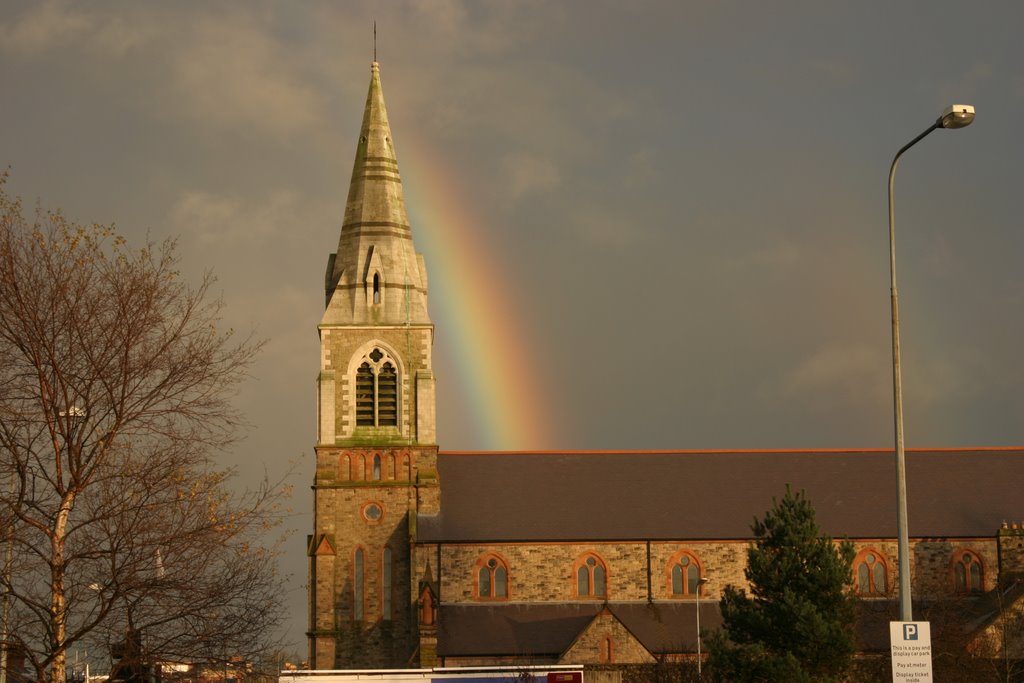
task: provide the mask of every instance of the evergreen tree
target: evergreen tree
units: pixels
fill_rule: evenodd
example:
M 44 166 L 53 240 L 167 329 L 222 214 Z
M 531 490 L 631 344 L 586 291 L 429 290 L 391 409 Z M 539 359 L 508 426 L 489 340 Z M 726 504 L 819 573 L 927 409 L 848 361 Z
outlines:
M 724 628 L 708 637 L 710 667 L 718 681 L 818 682 L 842 680 L 854 651 L 855 598 L 852 591 L 852 563 L 855 551 L 849 541 L 836 544 L 828 537 L 822 535 L 816 523 L 814 509 L 802 491 L 795 494 L 788 487 L 782 501 L 773 499 L 773 506 L 760 521 L 755 518 L 752 529 L 756 540 L 748 550 L 745 574 L 750 586 L 751 595 L 733 586 L 726 586 L 721 603 Z

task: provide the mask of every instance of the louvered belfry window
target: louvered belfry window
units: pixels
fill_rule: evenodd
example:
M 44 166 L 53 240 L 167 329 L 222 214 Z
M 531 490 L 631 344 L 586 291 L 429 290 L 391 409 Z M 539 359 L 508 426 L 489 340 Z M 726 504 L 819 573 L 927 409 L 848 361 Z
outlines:
M 378 348 L 374 348 L 357 368 L 355 380 L 356 426 L 367 426 L 398 427 L 398 407 L 399 386 L 396 364 L 385 352 Z
M 383 426 L 397 426 L 398 422 L 397 415 L 397 374 L 392 364 L 386 361 L 382 366 L 378 376 L 378 425 Z
M 357 370 L 356 377 L 356 424 L 360 426 L 373 426 L 375 422 L 375 403 L 374 399 L 375 389 L 375 378 L 369 363 L 363 362 Z

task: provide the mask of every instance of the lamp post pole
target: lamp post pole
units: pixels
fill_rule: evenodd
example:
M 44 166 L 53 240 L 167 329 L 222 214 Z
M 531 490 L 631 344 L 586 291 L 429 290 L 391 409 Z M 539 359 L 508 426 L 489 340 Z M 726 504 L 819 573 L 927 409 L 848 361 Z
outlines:
M 710 580 L 706 577 L 700 577 L 697 582 L 696 589 L 696 641 L 697 663 L 698 680 L 702 680 L 702 659 L 701 646 L 700 623 L 700 599 L 701 587 Z
M 935 130 L 941 128 L 955 129 L 965 127 L 973 121 L 975 115 L 974 106 L 957 104 L 951 106 L 928 128 L 900 149 L 893 159 L 888 178 L 888 205 L 891 306 L 895 450 L 897 486 L 897 512 L 899 607 L 900 621 L 912 621 L 908 527 L 907 510 L 901 373 L 898 295 L 896 281 L 895 232 L 894 198 L 893 193 L 895 172 L 900 158 L 904 152 Z

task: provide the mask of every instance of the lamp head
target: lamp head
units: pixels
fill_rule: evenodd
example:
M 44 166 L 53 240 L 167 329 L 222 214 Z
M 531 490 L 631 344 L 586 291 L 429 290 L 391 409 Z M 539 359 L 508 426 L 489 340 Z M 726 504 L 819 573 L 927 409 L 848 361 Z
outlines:
M 947 108 L 943 113 L 939 121 L 942 128 L 951 129 L 963 128 L 971 124 L 975 117 L 975 110 L 972 105 L 960 104 L 954 104 Z

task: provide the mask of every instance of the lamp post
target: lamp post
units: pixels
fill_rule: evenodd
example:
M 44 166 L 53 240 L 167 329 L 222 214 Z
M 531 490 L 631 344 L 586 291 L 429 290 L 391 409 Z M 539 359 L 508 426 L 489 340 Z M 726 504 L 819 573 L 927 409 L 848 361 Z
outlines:
M 711 579 L 705 577 L 701 577 L 697 580 L 696 591 L 696 643 L 698 679 L 702 680 L 701 638 L 700 631 L 700 599 L 701 587 Z
M 893 159 L 888 180 L 888 200 L 892 341 L 895 449 L 897 485 L 897 521 L 899 576 L 900 621 L 912 621 L 906 488 L 902 396 L 898 302 L 896 278 L 894 200 L 893 195 L 894 177 L 899 159 L 904 152 L 938 128 L 955 129 L 967 126 L 975 119 L 975 109 L 972 105 L 954 104 L 947 108 L 933 124 L 899 150 Z

